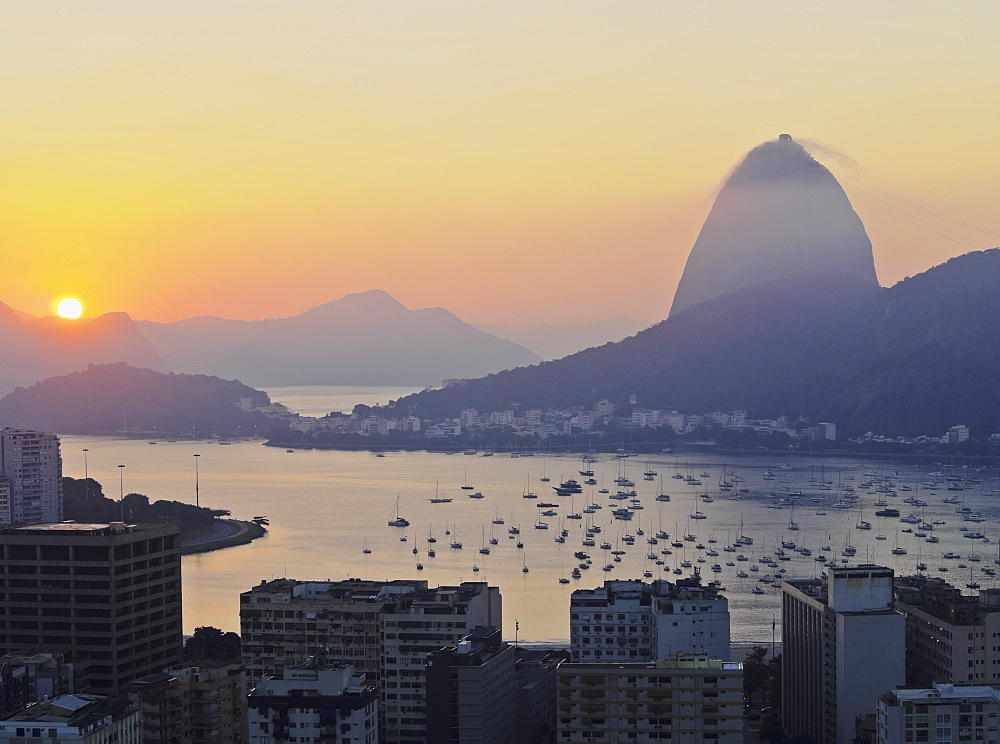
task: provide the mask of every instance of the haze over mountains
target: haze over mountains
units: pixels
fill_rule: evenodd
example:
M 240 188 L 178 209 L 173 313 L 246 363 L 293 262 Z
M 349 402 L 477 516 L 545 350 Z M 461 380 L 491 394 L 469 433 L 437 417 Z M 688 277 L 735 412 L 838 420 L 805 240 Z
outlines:
M 619 341 L 646 328 L 652 324 L 625 317 L 618 317 L 588 323 L 572 324 L 560 324 L 542 323 L 523 328 L 498 325 L 474 324 L 483 331 L 526 347 L 543 359 L 547 361 L 563 357 L 581 350 L 611 342 Z
M 139 327 L 163 357 L 166 365 L 173 371 L 210 374 L 255 385 L 439 385 L 447 377 L 477 377 L 494 371 L 536 363 L 540 358 L 521 346 L 482 332 L 441 307 L 410 310 L 382 290 L 369 290 L 332 301 L 291 317 L 254 321 L 235 320 L 206 316 L 166 324 L 140 320 Z
M 0 364 L 0 395 L 18 386 L 29 385 L 39 380 L 85 368 L 89 365 L 122 362 L 141 367 L 162 368 L 163 360 L 127 313 L 119 312 L 108 313 L 95 318 L 71 320 L 55 317 L 37 318 L 0 303 L 0 347 L 3 351 L 3 360 Z
M 671 307 L 670 316 L 700 303 L 734 291 L 789 278 L 842 275 L 877 287 L 872 246 L 861 221 L 836 178 L 788 135 L 783 134 L 776 140 L 759 145 L 748 153 L 719 193 L 691 251 Z
M 969 424 L 978 435 L 1000 431 L 1000 249 L 966 254 L 884 290 L 877 284 L 870 241 L 837 180 L 786 134 L 753 150 L 728 179 L 693 249 L 668 319 L 625 340 L 524 369 L 513 370 L 444 390 L 421 393 L 396 402 L 400 412 L 431 418 L 456 415 L 463 409 L 493 410 L 585 406 L 607 397 L 627 411 L 632 394 L 641 408 L 675 408 L 687 412 L 744 409 L 754 418 L 803 415 L 836 423 L 846 434 L 870 431 L 899 435 L 935 434 L 956 423 Z

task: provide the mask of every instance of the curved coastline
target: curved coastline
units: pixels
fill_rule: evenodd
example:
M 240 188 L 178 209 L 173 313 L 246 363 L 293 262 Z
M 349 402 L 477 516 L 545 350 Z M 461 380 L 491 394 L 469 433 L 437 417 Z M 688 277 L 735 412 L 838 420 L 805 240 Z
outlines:
M 267 533 L 266 528 L 256 522 L 230 519 L 220 519 L 216 521 L 218 528 L 203 536 L 181 542 L 181 555 L 188 555 L 199 554 L 250 543 L 254 540 L 264 537 Z

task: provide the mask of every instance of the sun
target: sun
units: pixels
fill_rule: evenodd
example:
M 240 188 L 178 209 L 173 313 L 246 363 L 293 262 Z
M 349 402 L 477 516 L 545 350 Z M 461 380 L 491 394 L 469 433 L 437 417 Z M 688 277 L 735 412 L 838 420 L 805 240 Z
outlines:
M 83 305 L 79 300 L 73 297 L 65 297 L 58 302 L 57 307 L 57 312 L 60 317 L 70 319 L 76 319 L 80 317 L 83 311 Z

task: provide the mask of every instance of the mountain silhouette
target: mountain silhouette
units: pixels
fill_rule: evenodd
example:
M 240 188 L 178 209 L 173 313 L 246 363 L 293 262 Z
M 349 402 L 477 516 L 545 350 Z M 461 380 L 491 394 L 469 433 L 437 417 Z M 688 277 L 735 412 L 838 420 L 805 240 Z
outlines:
M 895 435 L 939 434 L 952 424 L 967 423 L 978 436 L 1000 431 L 1000 248 L 963 255 L 885 289 L 862 279 L 840 275 L 787 279 L 734 292 L 699 304 L 625 340 L 532 367 L 503 372 L 456 387 L 417 394 L 395 402 L 398 412 L 429 418 L 456 416 L 462 409 L 494 410 L 586 406 L 606 397 L 627 411 L 632 394 L 641 408 L 675 408 L 688 413 L 743 409 L 754 419 L 804 415 L 816 420 L 835 422 L 846 435 L 872 431 Z
M 481 331 L 441 307 L 411 310 L 380 289 L 345 296 L 291 317 L 250 321 L 201 316 L 167 324 L 141 320 L 140 327 L 174 371 L 211 374 L 256 385 L 436 385 L 446 378 L 476 377 L 496 371 L 539 362 L 539 357 L 524 347 Z
M 163 361 L 132 319 L 126 313 L 118 312 L 108 313 L 95 318 L 68 319 L 56 317 L 34 317 L 0 303 L 0 346 L 3 350 L 4 361 L 0 368 L 0 395 L 18 386 L 31 384 L 39 380 L 81 369 L 89 365 L 122 362 L 145 367 L 162 368 Z
M 670 317 L 693 306 L 740 289 L 768 284 L 776 281 L 814 276 L 840 276 L 877 286 L 871 243 L 862 223 L 835 177 L 788 135 L 781 135 L 778 140 L 764 143 L 750 151 L 728 179 L 718 196 L 690 253 L 670 310 Z
M 242 410 L 237 406 L 243 398 L 253 399 L 266 406 L 269 401 L 268 395 L 238 382 L 202 375 L 165 374 L 149 369 L 140 369 L 120 363 L 90 366 L 85 370 L 50 378 L 26 388 L 19 388 L 0 400 L 0 425 L 31 428 L 62 433 L 119 433 L 124 430 L 153 433 L 157 435 L 262 434 L 287 428 L 286 422 Z

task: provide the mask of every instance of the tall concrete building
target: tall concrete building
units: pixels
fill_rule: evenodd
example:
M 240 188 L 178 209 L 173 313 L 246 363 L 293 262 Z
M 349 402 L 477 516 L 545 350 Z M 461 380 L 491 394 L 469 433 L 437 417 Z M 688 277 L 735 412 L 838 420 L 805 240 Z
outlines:
M 638 580 L 610 580 L 597 589 L 583 589 L 572 592 L 570 603 L 570 636 L 572 657 L 575 662 L 594 661 L 651 661 L 674 656 L 679 652 L 706 654 L 710 657 L 728 660 L 730 656 L 730 617 L 727 599 L 716 588 L 702 586 L 698 575 L 674 583 L 662 579 L 647 583 Z
M 905 620 L 893 607 L 893 570 L 883 567 L 864 565 L 832 569 L 827 580 L 799 580 L 782 582 L 782 691 L 784 727 L 787 736 L 808 736 L 817 744 L 848 744 L 854 740 L 856 718 L 874 715 L 878 696 L 905 683 Z
M 251 744 L 284 744 L 290 742 L 352 744 L 379 744 L 378 713 L 378 694 L 375 686 L 368 683 L 362 675 L 355 675 L 352 667 L 319 664 L 307 669 L 284 669 L 273 675 L 266 675 L 257 684 L 247 699 L 249 740 Z
M 465 582 L 459 585 L 430 588 L 427 582 L 417 580 L 382 582 L 354 580 L 318 582 L 281 579 L 262 583 L 241 595 L 241 625 L 244 664 L 251 684 L 265 675 L 303 666 L 310 657 L 321 656 L 326 662 L 350 666 L 380 686 L 382 741 L 388 744 L 425 743 L 427 732 L 424 662 L 428 653 L 456 643 L 479 626 L 501 627 L 501 597 L 498 589 L 481 582 Z
M 556 672 L 560 664 L 568 661 L 568 653 L 561 651 L 523 648 L 517 648 L 515 695 L 515 741 L 519 744 L 549 744 L 555 727 Z
M 963 596 L 961 591 L 937 577 L 911 576 L 895 578 L 895 607 L 906 620 L 906 685 L 916 687 L 929 688 L 940 682 L 950 682 L 959 685 L 1000 684 L 1000 589 L 981 590 L 977 596 Z
M 181 574 L 178 526 L 174 525 L 146 525 L 55 523 L 0 530 L 0 562 L 5 570 L 0 588 L 0 654 L 40 650 L 64 653 L 69 661 L 89 660 L 90 690 L 101 692 L 124 689 L 129 682 L 178 664 L 182 653 Z
M 914 742 L 999 742 L 998 725 L 1000 718 L 1000 689 L 988 686 L 959 686 L 946 683 L 923 689 L 900 689 L 885 692 L 878 702 L 875 735 L 876 744 L 906 744 Z
M 675 658 L 646 663 L 564 663 L 557 670 L 556 742 L 600 742 L 614 744 L 629 742 L 668 741 L 685 743 L 741 744 L 743 740 L 743 671 L 741 663 L 709 659 L 706 655 L 680 654 Z
M 449 646 L 428 654 L 426 662 L 426 701 L 428 744 L 519 744 L 516 739 L 515 696 L 516 677 L 514 648 L 504 643 L 498 628 L 478 628 L 455 646 Z
M 62 472 L 59 440 L 55 435 L 26 430 L 6 428 L 0 431 L 0 525 L 48 523 L 62 520 Z
M 240 664 L 204 661 L 197 667 L 183 667 L 135 680 L 130 687 L 130 697 L 142 708 L 142 740 L 147 744 L 243 744 L 247 741 L 246 728 L 246 698 L 243 685 L 243 669 Z

